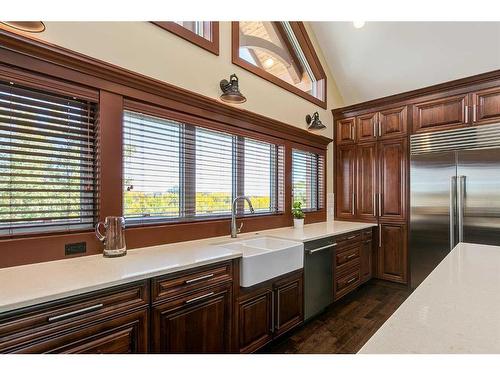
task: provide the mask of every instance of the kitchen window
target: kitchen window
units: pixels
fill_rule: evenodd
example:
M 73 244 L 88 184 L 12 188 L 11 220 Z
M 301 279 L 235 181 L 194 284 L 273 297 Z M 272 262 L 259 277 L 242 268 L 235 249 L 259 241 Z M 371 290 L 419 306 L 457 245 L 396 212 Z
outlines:
M 292 152 L 292 195 L 294 203 L 297 201 L 302 203 L 302 208 L 307 211 L 316 211 L 324 208 L 324 160 L 324 156 L 312 152 L 293 149 Z
M 216 55 L 219 55 L 219 22 L 213 21 L 157 21 L 152 23 L 159 27 L 172 33 L 206 50 Z
M 96 196 L 96 176 L 95 172 L 96 158 L 95 146 L 96 142 L 96 104 L 88 101 L 21 86 L 10 82 L 0 82 L 0 235 L 5 235 L 89 229 L 94 225 L 97 215 L 95 200 Z
M 313 48 L 304 26 L 301 22 L 242 21 L 233 23 L 232 57 L 233 63 L 324 108 L 326 108 L 326 75 Z
M 232 200 L 238 195 L 249 195 L 257 214 L 273 214 L 282 212 L 284 204 L 284 146 L 248 137 L 211 129 L 152 115 L 126 110 L 124 114 L 124 147 L 123 151 L 124 169 L 123 201 L 124 205 L 124 215 L 128 224 L 140 224 L 198 220 L 230 216 Z M 237 207 L 239 216 L 250 214 L 247 207 L 240 201 Z

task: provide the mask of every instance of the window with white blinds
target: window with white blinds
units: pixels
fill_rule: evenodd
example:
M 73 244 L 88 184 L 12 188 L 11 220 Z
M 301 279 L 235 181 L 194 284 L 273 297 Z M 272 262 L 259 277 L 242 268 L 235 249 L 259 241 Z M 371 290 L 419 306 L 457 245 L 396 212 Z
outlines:
M 0 82 L 0 235 L 10 235 L 26 233 L 82 229 L 91 228 L 96 220 L 95 131 L 96 105 L 86 101 L 33 89 L 6 82 Z
M 294 203 L 298 201 L 302 203 L 302 209 L 310 211 L 314 211 L 324 208 L 324 156 L 311 152 L 293 149 L 292 152 L 292 194 Z
M 268 214 L 282 212 L 284 199 L 284 160 L 283 147 L 275 144 L 136 112 L 127 110 L 124 114 L 124 215 L 128 224 L 140 224 L 170 221 L 195 220 L 207 218 L 229 216 L 231 212 L 231 202 L 237 195 L 246 195 L 250 197 L 256 213 Z M 249 214 L 248 208 L 242 202 L 237 205 L 239 215 Z

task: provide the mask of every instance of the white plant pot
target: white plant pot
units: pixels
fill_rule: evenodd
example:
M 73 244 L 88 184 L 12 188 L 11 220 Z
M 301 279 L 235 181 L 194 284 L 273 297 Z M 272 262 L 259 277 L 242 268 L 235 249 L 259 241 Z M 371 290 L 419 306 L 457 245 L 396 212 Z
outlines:
M 294 219 L 294 227 L 297 228 L 303 228 L 304 224 L 304 219 L 298 219 L 294 218 L 293 221 Z

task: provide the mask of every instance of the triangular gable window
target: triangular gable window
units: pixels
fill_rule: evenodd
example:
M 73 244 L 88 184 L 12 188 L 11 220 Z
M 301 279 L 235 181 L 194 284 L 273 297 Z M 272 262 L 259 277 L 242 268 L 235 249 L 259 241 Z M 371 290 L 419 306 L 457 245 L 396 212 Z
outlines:
M 304 27 L 305 26 L 300 22 L 243 21 L 241 22 L 233 22 L 233 63 L 278 85 L 326 109 L 326 76 Z

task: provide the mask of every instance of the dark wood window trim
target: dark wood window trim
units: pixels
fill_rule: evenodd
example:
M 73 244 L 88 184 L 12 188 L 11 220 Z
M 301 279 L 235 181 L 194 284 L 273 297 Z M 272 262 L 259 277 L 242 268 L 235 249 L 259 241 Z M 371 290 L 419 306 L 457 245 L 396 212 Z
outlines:
M 174 22 L 164 21 L 151 22 L 151 23 L 180 37 L 191 43 L 200 47 L 218 56 L 219 54 L 219 22 L 215 21 L 209 21 L 211 26 L 211 41 L 197 34 Z
M 296 127 L 244 110 L 226 105 L 220 102 L 80 54 L 26 37 L 0 30 L 0 75 L 4 78 L 16 79 L 25 84 L 29 83 L 34 87 L 56 89 L 63 93 L 78 91 L 78 95 L 99 100 L 99 195 L 98 200 L 100 218 L 122 214 L 122 134 L 123 108 L 133 101 L 137 106 L 146 105 L 176 114 L 184 121 L 195 119 L 200 125 L 218 130 L 224 130 L 267 141 L 280 142 L 285 145 L 285 183 L 284 214 L 242 217 L 245 231 L 255 231 L 292 225 L 291 208 L 291 184 L 290 173 L 292 144 L 308 147 L 316 147 L 324 152 L 331 140 Z M 66 243 L 87 242 L 86 255 L 102 254 L 102 245 L 96 238 L 93 231 L 71 233 L 56 233 L 0 239 L 0 268 L 18 265 L 66 258 L 63 250 Z M 127 248 L 134 248 L 225 235 L 229 235 L 230 219 L 217 219 L 203 222 L 193 222 L 170 225 L 160 225 L 126 229 Z M 308 223 L 315 218 L 309 214 Z
M 239 22 L 235 21 L 232 24 L 232 63 L 260 77 L 321 107 L 327 110 L 327 78 L 324 70 L 315 51 L 312 43 L 302 22 L 295 21 L 289 22 L 292 29 L 317 80 L 324 79 L 324 100 L 319 99 L 303 91 L 289 83 L 284 81 L 239 57 Z

